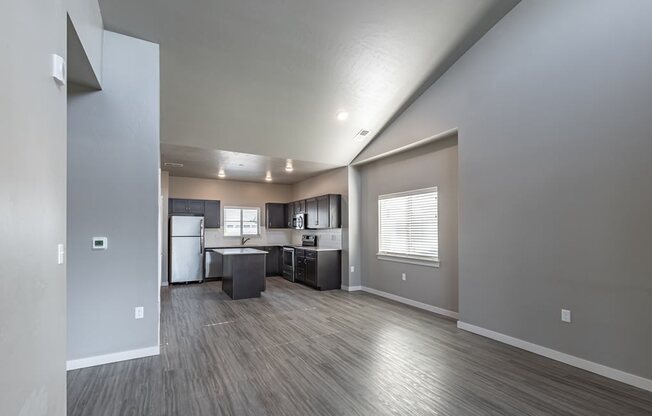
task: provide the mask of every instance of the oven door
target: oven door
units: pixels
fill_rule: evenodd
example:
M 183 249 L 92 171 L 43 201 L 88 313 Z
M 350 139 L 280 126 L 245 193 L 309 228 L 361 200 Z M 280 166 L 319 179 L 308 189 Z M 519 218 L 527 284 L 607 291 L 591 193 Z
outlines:
M 294 248 L 288 247 L 283 247 L 283 260 L 282 264 L 283 270 L 283 277 L 288 280 L 294 282 L 295 278 L 295 252 Z

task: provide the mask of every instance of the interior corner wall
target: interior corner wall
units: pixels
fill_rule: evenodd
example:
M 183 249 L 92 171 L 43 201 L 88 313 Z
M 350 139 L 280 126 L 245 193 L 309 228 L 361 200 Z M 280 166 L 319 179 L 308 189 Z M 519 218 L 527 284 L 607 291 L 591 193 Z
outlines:
M 452 317 L 458 310 L 458 157 L 457 136 L 452 136 L 420 147 L 415 149 L 371 162 L 360 167 L 361 187 L 361 232 L 362 286 L 394 295 L 434 307 Z M 380 195 L 432 187 L 438 186 L 438 203 L 439 225 L 438 233 L 440 262 L 438 267 L 433 267 L 378 259 L 378 196 Z M 402 272 L 406 274 L 405 282 L 401 277 Z
M 158 208 L 159 202 L 159 45 L 110 32 L 104 32 L 103 91 L 97 91 L 69 88 L 68 104 L 68 360 L 79 360 L 129 351 L 158 348 L 159 296 Z M 92 251 L 91 240 L 93 236 L 108 237 L 108 249 Z M 138 306 L 144 306 L 144 319 L 135 320 L 133 309 Z
M 463 322 L 631 374 L 652 380 L 652 336 L 649 319 L 652 313 L 652 264 L 649 260 L 652 243 L 652 193 L 648 191 L 652 178 L 652 117 L 652 56 L 647 52 L 652 34 L 652 2 L 645 0 L 617 2 L 606 0 L 521 2 L 498 23 L 357 157 L 360 161 L 436 133 L 459 128 L 459 228 L 460 318 Z M 571 309 L 573 319 L 571 324 L 560 322 L 560 308 Z
M 66 266 L 57 262 L 58 244 L 64 244 L 66 237 L 66 86 L 57 84 L 51 76 L 51 54 L 66 56 L 66 10 L 60 1 L 3 1 L 0 31 L 0 77 L 5 80 L 0 97 L 0 267 L 1 288 L 0 292 L 0 415 L 43 415 L 64 416 L 66 412 L 65 337 L 66 325 Z
M 342 278 L 342 285 L 349 288 L 353 288 L 361 286 L 361 277 L 363 272 L 361 258 L 361 247 L 362 243 L 361 230 L 362 213 L 361 208 L 361 199 L 360 168 L 350 165 L 347 168 L 348 193 L 347 198 L 348 206 L 346 211 L 348 227 L 343 230 L 343 249 L 345 250 L 347 262 L 342 261 L 349 267 L 343 271 Z

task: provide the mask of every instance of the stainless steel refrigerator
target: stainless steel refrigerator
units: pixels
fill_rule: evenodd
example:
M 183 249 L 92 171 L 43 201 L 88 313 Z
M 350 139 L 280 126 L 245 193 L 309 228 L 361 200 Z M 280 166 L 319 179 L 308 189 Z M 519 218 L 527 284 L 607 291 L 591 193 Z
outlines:
M 204 218 L 197 216 L 172 216 L 170 219 L 170 245 L 169 249 L 170 253 L 170 282 L 175 283 L 184 282 L 203 281 L 204 253 Z

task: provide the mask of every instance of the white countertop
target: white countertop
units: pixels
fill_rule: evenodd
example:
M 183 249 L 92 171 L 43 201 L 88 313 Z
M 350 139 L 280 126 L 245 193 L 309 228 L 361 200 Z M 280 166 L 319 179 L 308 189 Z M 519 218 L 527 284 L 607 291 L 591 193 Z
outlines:
M 227 248 L 225 249 L 210 249 L 214 252 L 225 256 L 232 255 L 241 255 L 262 254 L 267 254 L 267 251 L 259 250 L 251 248 Z

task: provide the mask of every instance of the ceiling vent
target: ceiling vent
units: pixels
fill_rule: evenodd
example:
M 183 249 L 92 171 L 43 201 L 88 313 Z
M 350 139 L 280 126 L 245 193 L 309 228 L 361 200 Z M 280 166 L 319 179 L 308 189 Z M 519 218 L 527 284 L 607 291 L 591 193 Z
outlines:
M 182 163 L 172 162 L 165 162 L 164 165 L 166 167 L 175 167 L 180 168 L 184 166 Z
M 363 129 L 361 130 L 360 130 L 354 138 L 353 140 L 356 142 L 361 142 L 365 140 L 367 135 L 369 134 L 369 130 Z

